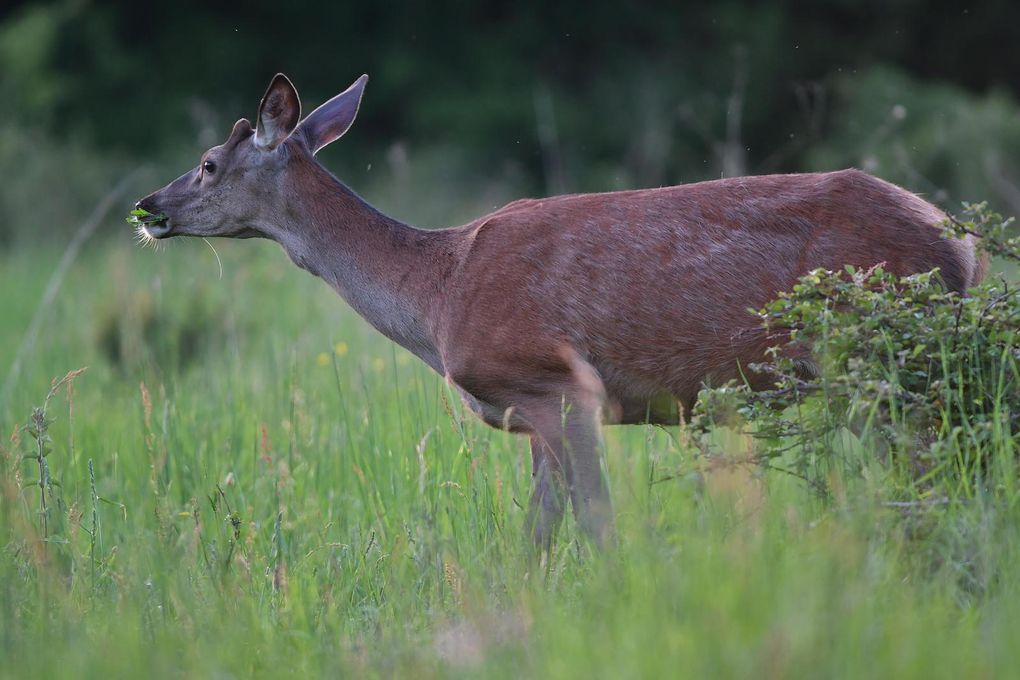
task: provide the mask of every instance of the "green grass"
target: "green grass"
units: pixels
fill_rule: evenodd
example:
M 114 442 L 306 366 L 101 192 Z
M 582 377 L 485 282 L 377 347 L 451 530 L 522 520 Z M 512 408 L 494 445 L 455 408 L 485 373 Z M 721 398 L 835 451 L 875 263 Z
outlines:
M 620 531 L 620 546 L 602 555 L 591 552 L 569 522 L 550 561 L 536 566 L 522 537 L 531 472 L 527 441 L 486 428 L 465 412 L 438 376 L 367 327 L 326 286 L 295 269 L 273 244 L 218 243 L 224 274 L 204 242 L 173 243 L 160 254 L 118 243 L 94 244 L 73 267 L 0 417 L 0 677 L 136 677 L 144 668 L 154 677 L 336 676 L 657 677 L 1002 677 L 1020 667 L 1020 509 L 1010 493 L 926 510 L 888 508 L 883 468 L 876 463 L 863 476 L 831 479 L 836 497 L 825 502 L 795 478 L 743 465 L 752 442 L 730 430 L 717 433 L 722 457 L 703 460 L 678 428 L 607 428 L 608 464 Z M 0 253 L 0 371 L 9 366 L 60 252 L 42 249 Z M 23 428 L 55 379 L 85 365 L 89 369 L 49 402 L 52 479 L 47 541 L 42 534 L 34 442 Z

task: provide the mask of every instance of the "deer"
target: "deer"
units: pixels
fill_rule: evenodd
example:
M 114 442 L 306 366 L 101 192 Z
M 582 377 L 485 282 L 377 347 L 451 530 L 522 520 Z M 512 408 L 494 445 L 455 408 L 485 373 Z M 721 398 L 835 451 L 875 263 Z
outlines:
M 898 276 L 938 269 L 946 288 L 962 293 L 982 280 L 986 267 L 972 239 L 943 237 L 944 211 L 905 189 L 858 170 L 736 177 L 666 187 L 521 199 L 458 227 L 425 230 L 394 220 L 367 203 L 315 160 L 316 153 L 348 132 L 359 110 L 367 74 L 302 119 L 298 91 L 284 74 L 275 75 L 262 98 L 254 127 L 244 117 L 236 122 L 225 142 L 204 152 L 198 166 L 136 203 L 152 216 L 138 228 L 146 240 L 182 236 L 272 239 L 297 266 L 324 280 L 368 323 L 440 374 L 487 425 L 530 437 L 533 486 L 526 517 L 527 532 L 537 548 L 550 550 L 569 503 L 581 533 L 602 546 L 615 536 L 613 510 L 602 458 L 602 424 L 678 424 L 705 385 L 745 379 L 754 390 L 768 387 L 768 379 L 742 370 L 774 345 L 750 309 L 759 309 L 814 269 L 866 268 L 879 264 Z

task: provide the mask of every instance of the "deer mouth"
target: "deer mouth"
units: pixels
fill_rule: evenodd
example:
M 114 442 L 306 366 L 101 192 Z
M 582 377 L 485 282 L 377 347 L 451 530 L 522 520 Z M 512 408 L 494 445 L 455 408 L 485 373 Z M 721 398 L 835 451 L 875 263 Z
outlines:
M 170 235 L 171 227 L 168 219 L 166 215 L 162 213 L 154 214 L 143 208 L 138 205 L 136 209 L 130 212 L 127 222 L 136 228 L 139 233 L 144 235 L 149 238 L 159 239 Z
M 153 238 L 160 239 L 171 235 L 170 233 L 172 229 L 168 221 L 165 217 L 164 220 L 145 223 L 140 227 L 145 231 L 147 235 Z

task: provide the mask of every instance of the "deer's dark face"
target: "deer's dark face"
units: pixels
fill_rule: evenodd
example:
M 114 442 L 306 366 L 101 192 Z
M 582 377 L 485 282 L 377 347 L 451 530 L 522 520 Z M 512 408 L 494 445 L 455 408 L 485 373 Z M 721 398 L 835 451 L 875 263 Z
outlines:
M 300 104 L 297 91 L 282 73 L 274 78 L 261 102 L 256 130 L 246 118 L 236 122 L 228 139 L 221 145 L 209 149 L 202 157 L 197 167 L 139 201 L 136 206 L 155 216 L 142 222 L 138 233 L 146 240 L 167 238 L 172 236 L 277 237 L 274 227 L 281 223 L 286 207 L 288 183 L 294 174 L 290 169 L 296 164 L 309 161 L 317 150 L 341 136 L 352 125 L 368 76 L 362 76 L 348 89 L 321 106 L 300 123 Z
M 215 236 L 245 238 L 265 235 L 267 216 L 270 220 L 281 197 L 277 179 L 285 176 L 289 158 L 295 145 L 281 145 L 271 150 L 260 149 L 254 142 L 256 132 L 245 118 L 235 124 L 228 139 L 221 145 L 209 149 L 202 157 L 197 167 L 181 176 L 166 186 L 139 201 L 137 207 L 165 218 L 160 221 L 151 221 L 139 227 L 147 237 L 159 239 L 175 236 Z

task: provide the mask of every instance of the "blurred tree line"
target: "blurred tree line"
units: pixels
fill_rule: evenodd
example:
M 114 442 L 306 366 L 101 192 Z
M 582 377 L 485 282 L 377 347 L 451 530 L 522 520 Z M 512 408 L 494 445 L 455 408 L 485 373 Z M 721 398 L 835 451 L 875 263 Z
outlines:
M 325 151 L 326 163 L 357 186 L 377 158 L 391 167 L 410 159 L 459 168 L 459 177 L 488 177 L 530 194 L 671 184 L 727 175 L 859 166 L 955 207 L 959 200 L 989 199 L 1005 212 L 1020 212 L 1020 51 L 1011 48 L 1020 5 L 1009 0 L 957 5 L 908 0 L 808 0 L 597 3 L 559 0 L 334 3 L 302 1 L 101 3 L 87 0 L 8 2 L 0 11 L 0 168 L 8 182 L 0 192 L 0 243 L 43 218 L 53 230 L 82 213 L 116 174 L 144 159 L 161 165 L 161 183 L 195 163 L 198 150 L 223 140 L 237 116 L 253 118 L 262 90 L 277 70 L 292 76 L 307 112 L 366 71 L 372 77 L 359 121 L 348 140 Z M 428 174 L 449 180 L 449 171 Z

